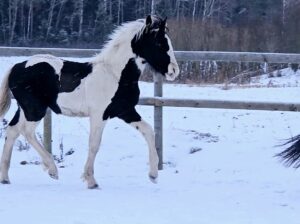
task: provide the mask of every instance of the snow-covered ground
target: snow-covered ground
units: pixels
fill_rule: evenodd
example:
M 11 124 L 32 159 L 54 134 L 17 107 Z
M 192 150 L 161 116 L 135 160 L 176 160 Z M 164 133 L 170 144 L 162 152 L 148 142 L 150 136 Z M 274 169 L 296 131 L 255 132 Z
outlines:
M 268 74 L 251 78 L 251 85 L 258 86 L 268 86 L 273 87 L 271 86 L 278 87 L 296 87 L 300 85 L 300 70 L 294 71 L 293 71 L 291 67 L 286 68 L 281 70 L 277 70 Z
M 298 112 L 280 112 L 210 109 L 164 108 L 164 170 L 160 172 L 158 183 L 154 184 L 148 180 L 147 147 L 143 139 L 138 132 L 117 119 L 110 121 L 105 129 L 101 148 L 96 161 L 95 176 L 101 186 L 101 190 L 87 190 L 85 185 L 80 179 L 87 153 L 88 131 L 88 120 L 53 115 L 53 146 L 54 154 L 60 157 L 60 142 L 65 153 L 73 148 L 74 154 L 63 157 L 64 161 L 58 164 L 60 178 L 56 181 L 50 178 L 40 165 L 33 165 L 39 158 L 33 149 L 18 151 L 21 144 L 17 144 L 14 150 L 10 172 L 11 185 L 0 185 L 0 223 L 7 224 L 13 223 L 48 224 L 58 223 L 69 224 L 129 223 L 134 224 L 182 224 L 218 224 L 267 224 L 300 224 L 300 171 L 285 167 L 273 156 L 283 148 L 275 147 L 285 139 L 300 133 L 300 121 Z M 171 97 L 211 99 L 259 100 L 277 102 L 299 102 L 299 88 L 246 88 L 224 90 L 212 87 L 201 88 L 182 85 L 164 85 L 164 96 Z M 23 58 L 0 58 L 0 73 L 3 74 L 8 67 Z M 138 110 L 145 120 L 153 123 L 153 108 L 139 106 Z M 152 96 L 152 84 L 141 83 L 142 96 Z M 5 118 L 11 118 L 16 107 L 14 104 Z M 21 165 L 20 161 L 28 161 L 28 165 Z M 4 141 L 3 134 L 0 142 L 1 148 Z M 42 133 L 41 125 L 38 132 Z

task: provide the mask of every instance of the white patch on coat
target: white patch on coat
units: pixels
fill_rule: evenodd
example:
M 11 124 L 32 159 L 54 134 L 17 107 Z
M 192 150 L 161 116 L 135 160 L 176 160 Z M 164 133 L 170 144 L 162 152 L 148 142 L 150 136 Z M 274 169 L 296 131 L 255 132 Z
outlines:
M 145 59 L 141 57 L 137 57 L 135 60 L 136 64 L 138 68 L 141 72 L 144 71 L 146 64 L 146 60 Z
M 60 74 L 64 63 L 63 60 L 52 55 L 46 54 L 36 54 L 38 55 L 31 56 L 27 61 L 25 68 L 32 66 L 39 63 L 45 62 L 52 66 L 54 69 L 56 74 Z
M 63 92 L 58 94 L 57 104 L 58 104 L 63 114 L 68 116 L 85 117 L 89 115 L 88 110 L 88 106 L 86 103 L 86 95 L 85 86 L 86 78 L 84 78 L 83 80 L 82 78 L 80 85 L 77 87 L 71 92 Z

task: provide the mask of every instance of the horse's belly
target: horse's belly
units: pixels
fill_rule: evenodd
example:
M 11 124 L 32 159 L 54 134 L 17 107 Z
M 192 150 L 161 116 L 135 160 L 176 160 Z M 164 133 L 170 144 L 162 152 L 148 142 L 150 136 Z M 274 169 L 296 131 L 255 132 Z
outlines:
M 85 94 L 84 90 L 79 88 L 69 93 L 59 93 L 58 96 L 57 102 L 62 112 L 62 114 L 69 116 L 74 116 L 83 117 L 88 116 L 88 106 L 86 105 Z

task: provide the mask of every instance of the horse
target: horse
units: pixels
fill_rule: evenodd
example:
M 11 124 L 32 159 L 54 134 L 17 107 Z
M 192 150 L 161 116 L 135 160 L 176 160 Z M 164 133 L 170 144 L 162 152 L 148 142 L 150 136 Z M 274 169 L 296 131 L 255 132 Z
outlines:
M 23 135 L 42 158 L 42 162 L 51 178 L 58 179 L 58 171 L 51 154 L 47 152 L 43 146 L 37 139 L 35 130 L 49 107 L 54 113 L 68 116 L 89 117 L 90 126 L 88 155 L 82 177 L 89 189 L 99 188 L 94 176 L 94 162 L 100 146 L 103 130 L 108 120 L 114 118 L 119 118 L 140 132 L 143 136 L 147 143 L 149 152 L 149 177 L 152 182 L 156 182 L 158 175 L 158 157 L 155 145 L 154 132 L 151 126 L 145 122 L 135 108 L 138 102 L 140 93 L 138 81 L 147 64 L 156 72 L 172 82 L 179 74 L 179 68 L 175 58 L 172 44 L 168 34 L 167 19 L 149 15 L 145 18 L 125 23 L 116 28 L 99 53 L 91 58 L 89 62 L 80 63 L 61 59 L 51 55 L 36 55 L 29 57 L 27 61 L 15 64 L 4 77 L 0 89 L 0 118 L 8 111 L 11 101 L 12 94 L 15 98 L 19 107 L 8 126 L 0 164 L 0 182 L 5 185 L 10 183 L 8 172 L 11 159 L 13 144 L 19 135 Z
M 298 135 L 296 136 L 291 138 L 287 140 L 287 142 L 283 144 L 283 146 L 287 145 L 291 145 L 288 148 L 281 152 L 275 155 L 280 158 L 285 165 L 289 167 L 292 166 L 295 168 L 299 168 L 300 166 L 300 135 Z

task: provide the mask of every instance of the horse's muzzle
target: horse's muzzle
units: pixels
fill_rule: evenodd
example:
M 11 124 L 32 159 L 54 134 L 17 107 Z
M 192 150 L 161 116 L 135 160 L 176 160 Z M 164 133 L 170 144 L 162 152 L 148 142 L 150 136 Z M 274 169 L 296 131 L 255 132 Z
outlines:
M 177 78 L 175 77 L 178 77 L 180 71 L 177 62 L 171 62 L 168 67 L 168 73 L 165 74 L 167 80 L 169 81 L 173 81 Z

